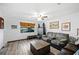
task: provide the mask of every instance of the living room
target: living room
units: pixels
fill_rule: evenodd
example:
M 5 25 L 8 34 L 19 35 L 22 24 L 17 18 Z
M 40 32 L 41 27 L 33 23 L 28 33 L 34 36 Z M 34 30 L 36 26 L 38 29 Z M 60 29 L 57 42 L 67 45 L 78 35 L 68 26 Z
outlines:
M 79 18 L 79 3 L 0 3 L 0 55 L 79 55 L 79 26 L 78 28 L 79 24 L 78 20 Z

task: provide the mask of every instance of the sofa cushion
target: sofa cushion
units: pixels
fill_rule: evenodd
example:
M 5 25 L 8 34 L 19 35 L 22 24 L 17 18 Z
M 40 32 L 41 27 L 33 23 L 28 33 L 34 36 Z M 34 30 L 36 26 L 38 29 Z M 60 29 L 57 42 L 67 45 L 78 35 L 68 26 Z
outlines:
M 52 43 L 56 45 L 59 45 L 60 43 L 60 41 L 56 40 L 51 40 L 51 44 Z
M 63 39 L 63 38 L 59 41 L 62 42 L 63 42 L 67 40 L 68 39 Z
M 75 41 L 77 40 L 75 37 L 69 36 L 69 42 L 74 43 L 75 45 Z

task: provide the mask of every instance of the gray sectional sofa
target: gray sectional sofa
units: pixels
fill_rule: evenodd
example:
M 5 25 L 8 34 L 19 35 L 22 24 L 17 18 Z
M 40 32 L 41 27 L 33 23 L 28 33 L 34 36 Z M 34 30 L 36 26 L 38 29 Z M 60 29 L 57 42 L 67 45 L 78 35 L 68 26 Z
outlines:
M 69 34 L 61 33 L 49 32 L 48 31 L 47 35 L 42 37 L 43 40 L 49 42 L 51 45 L 52 46 L 55 48 L 59 49 L 60 50 L 68 43 L 69 39 Z
M 42 36 L 42 39 L 45 41 L 49 42 L 51 46 L 61 51 L 60 52 L 58 55 L 74 55 L 72 54 L 77 55 L 79 54 L 79 44 L 77 45 L 75 45 L 75 41 L 78 40 L 74 37 L 68 35 L 70 34 L 60 33 L 52 32 L 48 32 L 47 35 Z M 78 50 L 78 51 L 77 52 L 77 50 Z

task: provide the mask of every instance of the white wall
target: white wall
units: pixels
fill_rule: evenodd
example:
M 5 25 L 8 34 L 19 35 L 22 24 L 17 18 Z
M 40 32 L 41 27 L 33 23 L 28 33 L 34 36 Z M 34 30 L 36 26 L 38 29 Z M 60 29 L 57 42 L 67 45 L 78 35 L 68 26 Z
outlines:
M 0 50 L 2 48 L 3 44 L 3 31 L 4 30 L 0 29 Z
M 4 44 L 3 43 L 4 39 L 3 36 L 4 30 L 2 29 L 0 29 L 0 50 L 2 48 Z M 0 17 L 3 17 L 1 11 L 0 12 Z
M 35 18 L 33 19 L 26 18 L 20 17 L 22 18 L 14 17 L 5 17 L 6 21 L 5 19 L 5 26 L 4 39 L 7 41 L 5 42 L 9 41 L 18 40 L 27 38 L 27 36 L 32 35 L 37 35 L 37 22 Z M 28 22 L 26 21 L 30 22 L 35 23 L 35 31 L 34 32 L 26 33 L 20 33 L 20 21 L 23 21 Z M 17 25 L 17 29 L 11 29 L 11 25 Z
M 69 36 L 72 36 L 76 37 L 77 35 L 77 28 L 79 28 L 79 12 L 77 13 L 76 13 L 69 15 L 64 16 L 55 18 L 49 18 L 48 21 L 44 22 L 46 23 L 46 32 L 54 32 L 67 33 L 71 35 Z M 71 31 L 62 31 L 61 28 L 61 23 L 66 22 L 67 22 L 70 21 L 71 23 Z M 59 29 L 49 29 L 49 23 L 54 21 L 59 21 Z M 50 21 L 50 19 L 51 19 L 51 20 Z

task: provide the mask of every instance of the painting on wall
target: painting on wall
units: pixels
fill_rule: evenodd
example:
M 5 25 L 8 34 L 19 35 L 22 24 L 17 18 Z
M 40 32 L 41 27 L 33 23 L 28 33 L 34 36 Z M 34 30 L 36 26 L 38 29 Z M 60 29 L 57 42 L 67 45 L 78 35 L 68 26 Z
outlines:
M 11 29 L 17 29 L 17 25 L 11 25 Z
M 50 22 L 50 29 L 59 29 L 59 21 L 53 21 L 55 22 Z
M 21 33 L 34 32 L 35 24 L 34 23 L 24 22 L 20 22 L 20 31 Z
M 79 36 L 79 28 L 77 28 L 77 36 Z
M 71 29 L 71 22 L 64 22 L 66 23 L 62 23 L 61 26 L 61 30 L 64 31 L 70 31 Z

